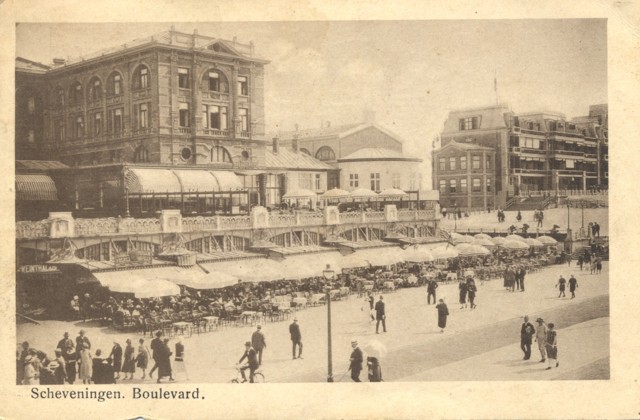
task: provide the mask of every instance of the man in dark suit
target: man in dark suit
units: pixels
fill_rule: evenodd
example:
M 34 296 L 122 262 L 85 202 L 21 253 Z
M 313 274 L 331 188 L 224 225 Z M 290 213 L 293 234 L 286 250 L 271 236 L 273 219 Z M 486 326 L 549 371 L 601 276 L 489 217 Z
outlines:
M 90 351 L 91 345 L 90 341 L 86 335 L 85 336 L 85 332 L 82 328 L 79 332 L 79 334 L 76 339 L 76 352 L 79 359 L 80 352 L 84 347 L 86 343 L 87 347 Z
M 360 373 L 362 369 L 363 357 L 363 352 L 359 349 L 357 340 L 354 340 L 351 342 L 353 350 L 350 357 L 350 365 L 349 369 L 351 372 L 351 379 L 355 382 L 361 382 L 359 378 Z
M 436 301 L 436 290 L 438 286 L 437 282 L 432 278 L 427 281 L 427 288 L 428 304 L 431 304 L 431 297 L 433 297 L 433 302 L 435 305 Z
M 163 335 L 162 331 L 156 331 L 156 338 L 153 339 L 150 344 L 150 348 L 152 352 L 152 357 L 154 361 L 154 365 L 149 373 L 149 377 L 153 379 L 153 372 L 159 368 L 159 364 L 158 361 L 160 357 L 161 349 L 163 345 L 162 336 Z
M 293 359 L 302 358 L 301 355 L 303 347 L 301 340 L 301 333 L 300 328 L 297 322 L 297 318 L 294 318 L 293 323 L 289 327 L 290 334 L 292 343 L 292 353 Z M 299 350 L 298 355 L 296 358 L 296 346 L 298 346 Z
M 241 375 L 245 383 L 246 381 L 245 370 L 249 368 L 250 374 L 250 383 L 254 383 L 254 374 L 259 366 L 256 350 L 252 347 L 252 343 L 248 340 L 245 344 L 245 351 L 238 363 L 241 364 L 246 357 L 248 364 L 240 369 Z
M 383 296 L 380 296 L 378 301 L 375 306 L 376 316 L 376 334 L 380 333 L 378 332 L 379 327 L 381 321 L 382 322 L 383 330 L 383 332 L 386 332 L 386 320 L 385 322 L 386 317 L 385 312 L 385 305 L 383 301 Z
M 258 356 L 258 365 L 261 365 L 262 361 L 262 355 L 263 351 L 266 347 L 266 342 L 264 334 L 261 331 L 261 325 L 257 325 L 257 330 L 252 334 L 251 343 L 253 348 L 257 352 Z
M 535 333 L 535 329 L 533 325 L 529 322 L 529 318 L 525 314 L 524 321 L 521 327 L 521 348 L 524 353 L 524 360 L 529 360 L 531 355 L 531 350 L 532 338 Z

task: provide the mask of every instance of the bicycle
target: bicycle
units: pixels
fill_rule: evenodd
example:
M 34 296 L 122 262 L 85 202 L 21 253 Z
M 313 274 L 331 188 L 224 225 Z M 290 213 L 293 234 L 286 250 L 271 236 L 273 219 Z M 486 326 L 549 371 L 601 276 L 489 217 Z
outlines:
M 249 383 L 249 380 L 246 380 L 242 378 L 241 369 L 243 366 L 237 365 L 235 367 L 236 373 L 236 377 L 230 380 L 231 383 L 241 383 L 245 382 Z M 254 383 L 264 383 L 265 381 L 265 377 L 263 373 L 259 370 L 257 369 L 254 373 Z

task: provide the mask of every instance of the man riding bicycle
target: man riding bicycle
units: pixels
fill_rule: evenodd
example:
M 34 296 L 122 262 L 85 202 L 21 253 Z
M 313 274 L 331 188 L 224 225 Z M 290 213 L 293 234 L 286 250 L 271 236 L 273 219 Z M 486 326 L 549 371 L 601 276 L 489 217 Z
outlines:
M 254 374 L 259 365 L 257 357 L 257 353 L 255 349 L 253 349 L 250 340 L 245 343 L 246 350 L 241 358 L 238 363 L 241 364 L 246 357 L 248 364 L 240 368 L 240 371 L 244 382 L 246 382 L 245 370 L 249 368 L 250 374 L 250 383 L 254 383 Z

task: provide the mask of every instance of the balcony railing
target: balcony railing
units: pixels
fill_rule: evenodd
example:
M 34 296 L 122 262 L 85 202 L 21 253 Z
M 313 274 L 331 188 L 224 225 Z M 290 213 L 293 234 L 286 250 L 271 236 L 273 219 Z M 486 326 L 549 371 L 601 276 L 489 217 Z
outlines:
M 230 131 L 227 129 L 203 129 L 203 134 L 205 135 L 219 137 L 227 137 L 230 135 Z
M 250 136 L 250 131 L 240 131 L 239 137 L 245 138 L 249 138 Z
M 584 156 L 584 152 L 582 151 L 568 150 L 555 149 L 550 153 L 557 155 L 561 155 L 580 156 L 580 157 Z
M 191 134 L 192 130 L 190 127 L 179 127 L 178 130 L 180 134 Z

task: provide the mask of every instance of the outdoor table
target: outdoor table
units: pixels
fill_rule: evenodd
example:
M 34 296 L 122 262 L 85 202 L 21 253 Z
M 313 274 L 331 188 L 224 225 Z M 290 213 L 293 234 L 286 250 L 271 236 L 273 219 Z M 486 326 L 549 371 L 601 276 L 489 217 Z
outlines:
M 254 311 L 243 311 L 241 315 L 243 322 L 245 323 L 250 319 L 254 319 L 256 315 L 256 312 Z
M 348 297 L 350 293 L 350 288 L 345 286 L 344 286 L 339 289 L 342 296 L 346 296 Z
M 394 290 L 395 290 L 395 286 L 393 281 L 385 281 L 383 285 L 385 289 Z
M 312 304 L 319 304 L 321 300 L 325 298 L 325 294 L 319 293 L 313 295 L 311 301 Z
M 184 335 L 184 334 L 187 329 L 190 333 L 190 329 L 189 328 L 191 324 L 187 322 L 181 321 L 179 322 L 175 322 L 171 325 L 173 325 L 175 331 L 180 331 L 180 333 Z
M 364 287 L 364 289 L 368 291 L 373 290 L 374 287 L 373 284 L 366 284 Z
M 216 325 L 217 328 L 219 321 L 219 317 L 215 316 L 206 316 L 202 318 L 204 319 L 209 330 L 211 329 L 211 326 Z
M 452 272 L 448 273 L 446 278 L 448 282 L 449 281 L 457 281 L 457 273 L 450 273 Z
M 296 297 L 291 301 L 296 304 L 295 305 L 296 307 L 301 306 L 303 306 L 307 304 L 307 299 L 303 297 Z

